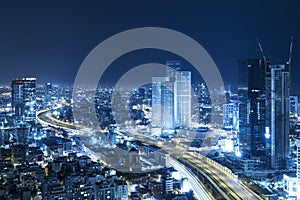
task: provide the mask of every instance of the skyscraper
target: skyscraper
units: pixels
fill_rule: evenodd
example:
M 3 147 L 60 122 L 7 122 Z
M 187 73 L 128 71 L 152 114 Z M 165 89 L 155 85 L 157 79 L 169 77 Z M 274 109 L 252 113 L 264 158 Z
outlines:
M 264 133 L 265 135 L 265 64 L 262 59 L 242 59 L 238 61 L 239 72 L 238 89 L 238 93 L 240 102 L 239 113 L 239 120 L 240 132 L 239 134 L 240 146 L 242 154 L 247 157 L 254 157 L 261 156 L 264 150 L 265 140 Z
M 284 65 L 270 65 L 268 71 L 266 79 L 266 85 L 267 83 L 266 92 L 266 114 L 271 117 L 266 119 L 266 128 L 270 130 L 270 139 L 267 143 L 267 149 L 271 159 L 271 168 L 278 170 L 286 168 L 286 160 L 289 154 L 289 129 L 290 131 L 289 122 L 289 72 L 286 71 Z
M 296 171 L 297 169 L 296 173 L 298 185 L 297 189 L 297 193 L 299 194 L 300 192 L 300 139 L 297 139 L 296 142 L 297 150 L 297 154 L 296 167 Z M 298 194 L 297 200 L 300 200 L 300 194 L 299 196 Z
M 175 102 L 173 103 L 177 104 L 175 111 L 176 113 L 175 117 L 176 115 L 175 121 L 176 119 L 176 125 L 180 127 L 190 127 L 191 117 L 191 72 L 189 71 L 178 71 L 177 73 L 176 71 L 175 88 Z
M 290 116 L 290 126 L 293 127 L 298 121 L 298 105 L 299 103 L 298 96 L 290 96 L 290 104 L 289 108 Z
M 223 105 L 223 128 L 227 130 L 238 131 L 239 129 L 239 119 L 238 121 L 239 115 L 239 108 L 237 103 L 235 102 L 231 102 L 233 103 L 228 103 Z
M 152 124 L 152 130 L 154 130 L 158 134 L 168 135 L 173 134 L 175 133 L 174 114 L 174 105 L 173 84 L 174 84 L 170 79 L 169 77 L 153 77 L 152 80 L 152 121 L 151 126 Z
M 45 84 L 45 100 L 48 102 L 52 101 L 51 100 L 51 98 L 52 94 L 51 96 L 52 92 L 52 83 L 48 82 Z
M 175 132 L 175 127 L 189 127 L 191 119 L 191 72 L 187 71 L 180 71 L 181 64 L 180 61 L 167 61 L 166 65 L 173 68 L 166 68 L 166 77 L 153 77 L 152 80 L 152 132 L 160 134 L 167 136 L 172 136 Z
M 162 134 L 165 136 L 173 136 L 175 132 L 175 128 L 174 107 L 174 81 L 172 78 L 168 77 L 166 77 L 166 81 L 164 83 L 162 87 L 162 117 Z
M 162 117 L 161 112 L 162 112 L 161 108 L 162 104 L 161 95 L 161 91 L 162 83 L 164 82 L 165 78 L 163 77 L 152 77 L 152 120 L 151 124 L 152 128 L 161 128 L 161 119 Z
M 178 112 L 179 108 L 178 97 L 178 91 L 176 79 L 177 74 L 177 70 L 180 70 L 181 68 L 181 62 L 178 60 L 168 60 L 170 61 L 166 61 L 166 65 L 170 67 L 171 68 L 166 68 L 166 77 L 168 77 L 169 78 L 168 87 L 172 92 L 173 110 L 173 116 L 172 120 L 174 120 L 174 129 L 176 125 L 177 127 L 178 125 L 178 121 L 179 115 L 180 113 Z
M 174 82 L 173 90 L 174 98 L 174 115 L 175 123 L 177 127 L 188 127 L 190 126 L 191 118 L 191 94 L 192 90 L 191 85 L 191 72 L 189 71 L 183 71 L 182 69 L 181 62 L 177 60 L 171 60 L 173 61 L 168 61 L 167 60 L 166 65 L 173 68 L 174 69 L 167 69 L 167 76 L 171 78 Z
M 12 80 L 12 86 L 11 84 L 12 92 L 12 111 L 15 116 L 20 119 L 22 119 L 22 118 L 26 121 L 31 122 L 35 121 L 35 117 L 36 113 L 35 109 L 36 103 L 36 79 L 34 78 L 24 78 L 20 79 L 16 79 Z

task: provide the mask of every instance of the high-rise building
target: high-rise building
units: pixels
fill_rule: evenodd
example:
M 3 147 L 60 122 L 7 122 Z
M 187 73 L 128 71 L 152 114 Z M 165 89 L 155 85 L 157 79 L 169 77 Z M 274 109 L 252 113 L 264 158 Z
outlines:
M 238 131 L 239 129 L 239 108 L 237 103 L 235 102 L 231 102 L 233 103 L 228 103 L 223 105 L 223 128 L 226 130 Z
M 174 108 L 174 93 L 173 95 L 174 87 L 174 81 L 169 77 L 168 76 L 162 87 L 162 117 L 163 115 L 162 122 L 162 134 L 166 136 L 170 136 L 174 134 L 175 132 L 175 127 Z
M 190 126 L 191 118 L 191 94 L 192 90 L 191 85 L 191 72 L 189 71 L 183 71 L 182 68 L 181 61 L 177 60 L 171 60 L 166 62 L 166 65 L 172 68 L 172 69 L 168 68 L 166 71 L 166 76 L 170 78 L 170 83 L 169 88 L 173 91 L 174 101 L 174 115 L 175 125 L 178 127 L 188 127 Z
M 175 100 L 174 105 L 175 111 L 174 109 L 175 115 L 175 122 L 178 127 L 190 127 L 191 119 L 191 72 L 189 71 L 177 71 L 175 75 L 175 83 L 174 90 Z
M 240 59 L 238 62 L 238 71 L 239 75 L 238 80 L 238 84 L 239 108 L 239 133 L 240 149 L 242 154 L 247 157 L 260 156 L 264 148 L 265 142 L 264 138 L 265 132 L 265 99 L 264 95 L 265 91 L 265 64 L 262 59 Z
M 45 99 L 48 103 L 49 102 L 51 101 L 52 91 L 52 83 L 48 82 L 45 84 Z
M 261 90 L 250 90 L 249 93 L 250 111 L 249 116 L 250 124 L 251 146 L 251 157 L 261 157 L 265 155 L 266 136 L 265 135 L 265 118 L 266 114 L 265 103 L 265 96 L 262 92 Z
M 173 136 L 175 132 L 175 127 L 189 127 L 191 120 L 191 72 L 187 71 L 178 71 L 181 65 L 180 61 L 167 61 L 167 65 L 173 68 L 167 68 L 166 73 L 166 77 L 153 77 L 152 80 L 152 133 L 161 135 L 166 136 Z
M 272 168 L 278 170 L 286 168 L 286 160 L 289 155 L 289 129 L 290 131 L 289 121 L 289 72 L 286 71 L 284 65 L 270 65 L 267 72 L 266 81 L 266 116 L 269 116 L 271 118 L 266 118 L 266 130 L 269 129 L 269 134 L 270 138 L 267 142 L 267 152 L 271 158 L 270 163 Z
M 26 121 L 30 122 L 34 122 L 35 121 L 36 109 L 36 79 L 34 78 L 24 78 L 20 79 L 16 79 L 12 80 L 12 111 L 14 115 L 18 118 L 22 118 Z
M 163 96 L 162 98 L 164 84 L 167 79 L 166 77 L 153 77 L 152 80 L 152 120 L 151 124 L 152 128 L 152 133 L 159 135 L 160 135 L 162 131 L 163 121 L 165 120 L 165 116 L 163 114 Z
M 297 193 L 299 194 L 300 192 L 300 139 L 297 139 L 296 141 L 297 151 L 297 155 L 296 166 L 297 164 L 296 168 L 297 184 L 298 185 L 297 189 Z M 299 196 L 298 194 L 297 200 L 300 200 L 300 194 Z
M 298 96 L 290 96 L 290 103 L 289 107 L 290 117 L 290 126 L 293 127 L 298 121 L 298 105 L 299 103 Z
M 152 80 L 152 126 L 153 130 L 155 129 L 158 134 L 161 134 L 167 136 L 171 136 L 175 133 L 174 112 L 174 97 L 173 92 L 174 82 L 169 79 L 171 78 L 167 77 L 153 77 Z
M 46 94 L 47 92 L 47 94 L 52 92 L 52 83 L 48 82 L 45 84 Z

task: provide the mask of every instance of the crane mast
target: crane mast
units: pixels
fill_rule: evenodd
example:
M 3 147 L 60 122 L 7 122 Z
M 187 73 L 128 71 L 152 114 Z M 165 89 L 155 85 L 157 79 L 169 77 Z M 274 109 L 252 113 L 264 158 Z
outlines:
M 293 39 L 294 39 L 292 35 L 291 37 L 291 41 L 289 51 L 289 56 L 287 64 L 289 69 L 289 86 L 291 89 L 291 69 L 292 57 L 293 43 Z

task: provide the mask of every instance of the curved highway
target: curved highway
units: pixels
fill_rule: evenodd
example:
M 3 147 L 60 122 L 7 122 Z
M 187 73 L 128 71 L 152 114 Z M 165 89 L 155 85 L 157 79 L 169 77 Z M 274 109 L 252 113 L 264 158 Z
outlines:
M 222 193 L 225 199 L 234 199 L 251 200 L 262 199 L 262 198 L 244 185 L 235 177 L 230 173 L 214 163 L 209 161 L 206 157 L 194 153 L 181 151 L 183 147 L 181 147 L 178 145 L 173 146 L 173 149 L 169 149 L 162 144 L 157 143 L 159 147 L 163 149 L 167 152 L 174 153 L 174 150 L 181 152 L 180 158 L 181 157 L 187 160 L 192 164 L 198 167 L 203 172 L 213 179 L 218 186 L 224 191 L 226 191 L 226 194 Z M 188 179 L 196 197 L 199 199 L 213 199 L 203 187 L 196 175 L 191 172 L 183 165 L 174 159 L 170 158 L 169 164 L 170 164 L 188 178 Z M 57 127 L 63 127 L 72 132 L 75 130 L 79 132 L 74 125 L 71 125 L 52 118 L 51 115 L 46 114 L 53 109 L 46 109 L 38 112 L 37 117 L 38 121 L 46 125 L 51 125 Z M 137 136 L 138 139 L 143 139 L 148 142 L 150 138 L 135 132 L 132 136 Z

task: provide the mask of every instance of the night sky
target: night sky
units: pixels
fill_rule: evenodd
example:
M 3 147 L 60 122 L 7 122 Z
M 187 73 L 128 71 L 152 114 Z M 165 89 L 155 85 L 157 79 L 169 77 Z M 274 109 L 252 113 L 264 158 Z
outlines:
M 272 64 L 283 63 L 287 61 L 289 53 L 290 35 L 294 35 L 294 45 L 292 79 L 293 94 L 300 94 L 300 37 L 300 0 L 265 1 L 261 0 L 245 1 L 177 1 L 173 0 L 155 1 L 62 1 L 8 1 L 1 0 L 0 8 L 0 84 L 9 84 L 13 78 L 29 76 L 37 77 L 39 83 L 51 82 L 55 83 L 72 84 L 75 79 L 77 71 L 83 60 L 94 47 L 107 38 L 122 31 L 133 28 L 150 26 L 170 28 L 181 32 L 191 37 L 200 43 L 208 52 L 217 64 L 226 84 L 237 85 L 237 59 L 251 57 L 261 57 L 255 37 L 259 37 L 265 51 L 266 56 L 270 58 Z M 146 63 L 150 61 L 163 63 L 167 60 L 176 58 L 176 56 L 158 52 L 141 52 L 132 55 L 124 56 L 112 66 L 121 73 L 138 64 Z

